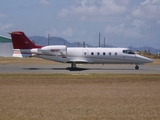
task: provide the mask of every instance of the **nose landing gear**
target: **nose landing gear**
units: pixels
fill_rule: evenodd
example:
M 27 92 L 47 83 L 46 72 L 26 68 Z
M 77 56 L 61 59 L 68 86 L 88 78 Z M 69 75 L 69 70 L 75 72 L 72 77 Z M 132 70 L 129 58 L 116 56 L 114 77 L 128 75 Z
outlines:
M 138 64 L 137 66 L 136 64 L 135 69 L 138 70 L 139 68 Z

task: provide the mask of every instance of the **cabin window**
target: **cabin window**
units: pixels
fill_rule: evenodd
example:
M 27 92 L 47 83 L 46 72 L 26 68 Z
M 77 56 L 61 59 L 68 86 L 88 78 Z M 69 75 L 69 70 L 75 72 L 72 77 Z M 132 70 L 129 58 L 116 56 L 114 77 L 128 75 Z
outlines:
M 97 51 L 97 55 L 100 55 L 99 51 L 98 53 Z
M 109 55 L 111 55 L 111 52 L 109 52 Z
M 115 52 L 115 56 L 117 56 L 117 52 Z
M 104 57 L 106 54 L 104 51 L 103 53 Z
M 129 50 L 123 50 L 123 53 L 130 54 L 135 54 L 133 51 Z
M 92 57 L 94 54 L 94 52 L 91 52 Z

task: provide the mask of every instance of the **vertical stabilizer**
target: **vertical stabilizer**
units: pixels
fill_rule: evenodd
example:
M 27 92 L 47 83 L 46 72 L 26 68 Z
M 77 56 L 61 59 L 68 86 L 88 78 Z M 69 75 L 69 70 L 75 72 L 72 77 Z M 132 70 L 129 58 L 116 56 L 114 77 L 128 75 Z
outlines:
M 31 42 L 28 38 L 24 33 L 20 31 L 18 31 L 10 33 L 11 35 L 13 46 L 14 49 L 31 49 L 36 48 L 40 48 L 43 46 L 38 46 Z

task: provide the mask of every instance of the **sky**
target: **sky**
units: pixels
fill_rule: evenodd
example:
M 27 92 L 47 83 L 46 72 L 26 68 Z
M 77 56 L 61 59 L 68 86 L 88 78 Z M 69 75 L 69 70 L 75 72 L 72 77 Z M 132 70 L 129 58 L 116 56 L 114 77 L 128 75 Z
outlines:
M 105 37 L 106 44 L 113 45 L 119 47 L 127 47 L 131 45 L 135 47 L 139 47 L 148 46 L 160 49 L 160 0 L 0 0 L 0 35 L 10 37 L 8 32 L 19 31 L 23 31 L 28 37 L 33 36 L 41 36 L 48 37 L 48 33 L 50 36 L 61 37 L 65 39 L 70 42 L 81 42 L 85 41 L 86 43 L 91 45 L 98 46 L 99 42 L 99 31 L 101 34 L 101 44 L 103 44 Z

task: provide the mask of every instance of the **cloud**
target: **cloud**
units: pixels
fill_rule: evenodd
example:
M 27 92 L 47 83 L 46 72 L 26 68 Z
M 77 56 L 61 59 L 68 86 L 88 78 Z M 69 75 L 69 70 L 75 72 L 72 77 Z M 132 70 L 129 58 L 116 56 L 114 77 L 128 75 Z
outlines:
M 139 5 L 140 6 L 135 7 L 132 13 L 133 16 L 140 18 L 148 19 L 149 20 L 153 20 L 157 21 L 160 20 L 160 14 L 159 16 L 160 6 L 160 1 L 158 0 L 146 0 Z
M 62 30 L 58 30 L 55 28 L 50 29 L 52 30 L 46 32 L 48 35 L 48 33 L 54 36 L 60 36 L 65 37 L 69 37 L 73 36 L 74 33 L 72 28 L 70 27 L 68 27 Z
M 60 12 L 58 16 L 61 18 L 72 18 L 73 20 L 73 16 L 77 19 L 81 20 L 82 21 L 89 21 L 102 20 L 106 20 L 107 17 L 116 17 L 121 15 L 127 12 L 127 6 L 128 2 L 115 2 L 115 0 L 98 0 L 100 1 L 94 0 L 76 0 L 75 3 L 75 5 L 67 9 L 67 8 L 62 9 Z M 127 1 L 129 0 L 124 0 Z M 123 0 L 119 0 L 121 1 Z M 122 4 L 119 4 L 120 3 Z
M 79 41 L 81 42 L 84 38 L 85 36 L 85 41 L 87 39 L 88 41 L 89 37 L 86 38 L 87 31 L 86 30 L 74 29 L 71 27 L 69 26 L 65 28 L 60 30 L 61 29 L 53 28 L 52 29 L 47 31 L 48 32 L 45 32 L 46 35 L 50 34 L 51 36 L 55 36 L 60 37 L 71 40 L 72 42 Z M 93 40 L 93 36 L 92 39 L 90 40 Z
M 46 0 L 40 0 L 39 3 L 43 5 L 49 5 L 49 2 Z
M 66 29 L 61 32 L 62 36 L 68 36 L 66 37 L 73 36 L 73 31 L 71 27 L 67 27 Z
M 5 14 L 1 13 L 0 14 L 0 18 L 5 18 L 7 16 Z
M 5 24 L 0 23 L 0 32 L 8 32 L 9 29 L 12 28 L 13 24 L 9 23 Z
M 62 9 L 58 15 L 60 18 L 64 18 L 71 13 L 70 12 L 68 9 Z
M 129 5 L 130 1 L 131 0 L 115 0 L 115 2 L 119 5 Z
M 133 38 L 139 38 L 143 36 L 141 33 L 140 29 L 139 28 L 139 21 L 134 21 L 133 24 L 135 24 L 136 27 L 128 27 L 123 23 L 117 26 L 107 25 L 105 29 L 105 33 L 110 34 L 114 36 L 118 36 L 125 37 L 130 38 L 128 37 Z
M 49 34 L 53 36 L 59 36 L 60 35 L 58 31 L 56 31 L 58 30 L 54 28 L 50 29 L 52 30 L 46 31 L 47 36 Z
M 136 28 L 140 28 L 144 26 L 145 22 L 141 20 L 134 20 L 132 23 L 132 25 L 136 27 Z

